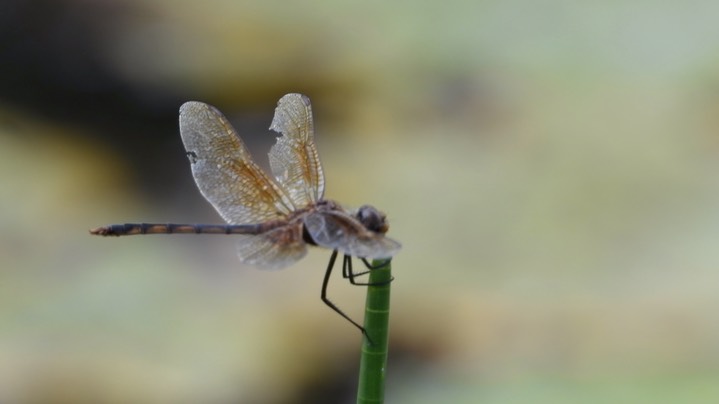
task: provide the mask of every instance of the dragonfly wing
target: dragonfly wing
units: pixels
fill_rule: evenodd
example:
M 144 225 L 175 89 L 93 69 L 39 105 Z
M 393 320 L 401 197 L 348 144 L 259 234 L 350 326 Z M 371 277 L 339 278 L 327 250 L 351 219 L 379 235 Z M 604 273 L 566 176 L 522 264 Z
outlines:
M 363 258 L 389 258 L 395 255 L 401 248 L 401 244 L 379 233 L 373 232 L 367 229 L 357 220 L 344 212 L 334 211 L 323 211 L 308 213 L 304 218 L 305 227 L 315 243 L 326 248 L 339 250 L 345 254 Z
M 246 264 L 254 266 L 260 269 L 282 269 L 294 263 L 303 257 L 307 251 L 306 245 L 302 238 L 302 225 L 300 221 L 295 224 L 280 227 L 258 235 L 238 235 L 239 239 L 237 246 L 237 250 L 240 261 Z
M 292 93 L 284 96 L 279 100 L 270 129 L 282 134 L 269 152 L 269 160 L 272 172 L 280 185 L 288 192 L 291 199 L 297 207 L 304 207 L 322 199 L 324 193 L 325 179 L 314 140 L 314 134 L 312 112 L 309 98 L 301 94 Z
M 233 224 L 259 223 L 284 217 L 295 209 L 291 200 L 253 161 L 244 144 L 226 118 L 215 108 L 204 103 L 191 101 L 181 105 L 179 119 L 181 136 L 190 162 L 195 181 L 202 194 L 228 223 Z

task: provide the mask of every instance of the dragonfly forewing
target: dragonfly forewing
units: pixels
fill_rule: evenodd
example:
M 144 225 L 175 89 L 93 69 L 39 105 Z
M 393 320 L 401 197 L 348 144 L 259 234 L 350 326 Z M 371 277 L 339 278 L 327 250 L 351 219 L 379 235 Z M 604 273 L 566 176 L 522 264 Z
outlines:
M 259 223 L 283 218 L 295 209 L 294 205 L 288 195 L 269 178 L 254 161 L 241 140 L 226 118 L 216 108 L 200 102 L 186 102 L 180 109 L 180 132 L 191 166 L 195 181 L 202 194 L 215 208 L 225 221 L 232 224 L 242 224 Z
M 325 182 L 322 168 L 314 140 L 314 132 L 311 105 L 309 98 L 301 94 L 287 94 L 279 100 L 270 129 L 282 134 L 269 152 L 269 160 L 272 172 L 278 182 L 289 195 L 296 207 L 304 207 L 323 199 Z

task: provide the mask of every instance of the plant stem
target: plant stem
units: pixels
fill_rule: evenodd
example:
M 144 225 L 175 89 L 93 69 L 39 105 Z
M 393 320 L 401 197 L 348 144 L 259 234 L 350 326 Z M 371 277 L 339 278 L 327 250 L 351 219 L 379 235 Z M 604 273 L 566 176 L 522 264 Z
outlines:
M 363 339 L 357 400 L 357 404 L 374 403 L 383 403 L 388 346 L 390 302 L 390 287 L 392 279 L 390 260 L 373 260 L 372 265 L 375 269 L 370 270 L 367 293 L 365 312 L 364 327 L 369 338 Z

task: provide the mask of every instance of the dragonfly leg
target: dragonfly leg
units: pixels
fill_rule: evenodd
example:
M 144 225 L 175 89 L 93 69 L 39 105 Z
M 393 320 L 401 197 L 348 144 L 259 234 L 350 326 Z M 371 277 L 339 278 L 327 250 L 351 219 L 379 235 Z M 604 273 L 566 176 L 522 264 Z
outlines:
M 345 255 L 343 261 L 343 278 L 348 279 L 352 285 L 367 286 L 377 286 L 390 283 L 394 280 L 393 276 L 389 281 L 383 282 L 359 282 L 355 281 L 355 277 L 361 276 L 367 274 L 373 270 L 379 268 L 387 263 L 389 259 L 381 262 L 374 266 L 372 266 L 366 258 L 360 258 L 364 264 L 369 270 L 357 273 L 354 273 L 352 267 L 352 257 L 348 255 Z
M 329 307 L 334 311 L 343 317 L 348 321 L 358 328 L 367 339 L 372 343 L 372 341 L 363 327 L 348 316 L 333 303 L 327 298 L 327 288 L 330 276 L 336 260 L 338 252 L 337 250 L 333 250 L 329 263 L 323 280 L 321 292 L 321 300 Z

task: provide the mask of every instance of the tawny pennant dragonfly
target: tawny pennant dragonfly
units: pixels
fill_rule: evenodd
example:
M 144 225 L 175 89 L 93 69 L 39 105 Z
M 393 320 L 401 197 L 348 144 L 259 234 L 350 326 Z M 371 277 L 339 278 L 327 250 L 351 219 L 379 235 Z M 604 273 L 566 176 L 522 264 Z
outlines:
M 270 129 L 282 134 L 268 154 L 273 180 L 254 162 L 242 141 L 227 119 L 215 107 L 199 102 L 191 101 L 181 105 L 179 122 L 181 135 L 196 183 L 201 193 L 228 224 L 222 225 L 178 224 L 116 224 L 90 230 L 91 234 L 105 236 L 148 234 L 219 234 L 234 235 L 238 240 L 238 254 L 241 262 L 263 269 L 281 269 L 293 264 L 306 254 L 308 245 L 315 245 L 333 250 L 321 288 L 321 298 L 324 303 L 364 332 L 363 328 L 344 313 L 327 298 L 327 284 L 339 251 L 344 255 L 342 276 L 357 285 L 368 285 L 355 281 L 355 277 L 369 272 L 353 273 L 351 257 L 359 257 L 369 270 L 374 269 L 367 259 L 389 259 L 401 249 L 400 243 L 384 236 L 388 229 L 385 215 L 367 204 L 354 211 L 345 210 L 336 202 L 324 199 L 325 179 L 315 144 L 310 98 L 300 94 L 287 94 L 279 100 Z

